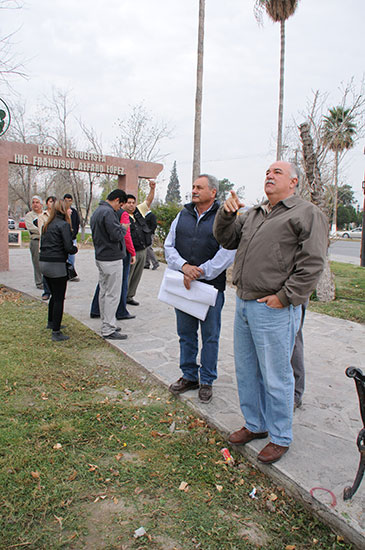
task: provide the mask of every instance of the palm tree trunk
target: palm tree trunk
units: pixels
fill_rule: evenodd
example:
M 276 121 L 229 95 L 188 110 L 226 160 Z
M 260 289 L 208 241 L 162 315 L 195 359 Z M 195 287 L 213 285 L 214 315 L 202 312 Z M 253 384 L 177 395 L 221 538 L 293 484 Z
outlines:
M 204 31 L 205 9 L 205 0 L 199 0 L 199 18 L 198 41 L 197 68 L 197 79 L 196 88 L 195 109 L 194 136 L 193 159 L 193 182 L 199 176 L 200 172 L 201 142 L 201 124 L 202 102 L 203 61 L 204 45 Z
M 282 146 L 283 124 L 283 117 L 284 95 L 284 76 L 285 54 L 285 20 L 280 20 L 281 41 L 280 64 L 280 71 L 279 94 L 278 124 L 277 147 L 277 151 L 276 160 L 281 160 L 282 156 Z
M 307 122 L 300 125 L 299 129 L 302 142 L 302 147 L 304 163 L 304 168 L 307 181 L 309 185 L 311 196 L 311 202 L 320 208 L 329 220 L 326 209 L 326 204 L 324 198 L 323 186 L 318 161 L 318 157 L 314 149 L 312 137 L 311 138 L 309 125 Z M 324 302 L 335 300 L 335 289 L 334 276 L 331 271 L 328 255 L 327 255 L 325 267 L 318 282 L 316 290 L 317 297 L 319 301 Z
M 334 178 L 334 192 L 333 211 L 332 224 L 331 233 L 335 233 L 337 230 L 337 215 L 338 193 L 338 174 L 339 156 L 339 152 L 335 150 L 335 157 Z

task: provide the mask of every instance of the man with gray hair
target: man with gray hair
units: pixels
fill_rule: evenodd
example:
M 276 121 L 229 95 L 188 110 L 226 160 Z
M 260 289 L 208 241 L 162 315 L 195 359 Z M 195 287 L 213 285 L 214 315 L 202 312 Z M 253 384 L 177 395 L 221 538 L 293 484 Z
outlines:
M 25 216 L 25 224 L 30 236 L 30 251 L 33 265 L 35 284 L 38 289 L 43 289 L 43 277 L 40 270 L 39 259 L 40 232 L 37 226 L 33 222 L 42 214 L 43 208 L 43 201 L 41 197 L 37 195 L 32 196 L 31 209 Z
M 241 409 L 245 420 L 245 425 L 230 435 L 229 440 L 232 444 L 244 445 L 253 440 L 270 437 L 270 441 L 258 454 L 258 460 L 266 465 L 276 462 L 288 451 L 292 438 L 292 427 L 294 396 L 294 379 L 291 361 L 295 339 L 301 322 L 302 308 L 316 285 L 324 266 L 327 251 L 328 223 L 324 215 L 316 206 L 296 195 L 295 191 L 298 181 L 297 172 L 291 163 L 276 160 L 266 171 L 265 184 L 267 200 L 241 214 L 240 209 L 243 205 L 233 191 L 215 217 L 214 235 L 220 244 L 229 249 L 237 249 L 233 271 L 233 282 L 237 287 L 236 310 L 234 328 L 234 349 L 237 383 Z
M 175 308 L 180 347 L 180 368 L 183 376 L 170 386 L 169 390 L 175 395 L 199 388 L 199 398 L 202 403 L 209 403 L 212 398 L 212 385 L 217 376 L 217 367 L 219 340 L 221 323 L 221 312 L 224 302 L 224 294 L 226 279 L 226 268 L 233 262 L 235 251 L 224 250 L 215 239 L 212 232 L 214 220 L 220 203 L 216 200 L 218 188 L 218 182 L 215 177 L 207 174 L 202 174 L 194 181 L 192 191 L 192 203 L 186 204 L 173 222 L 165 242 L 165 254 L 169 269 L 183 272 L 185 288 L 190 289 L 191 281 L 198 280 L 214 286 L 218 291 L 216 302 L 214 306 L 210 306 L 205 320 L 201 321 L 195 317 Z M 199 324 L 201 329 L 202 345 L 199 366 L 197 362 L 198 346 L 198 334 Z

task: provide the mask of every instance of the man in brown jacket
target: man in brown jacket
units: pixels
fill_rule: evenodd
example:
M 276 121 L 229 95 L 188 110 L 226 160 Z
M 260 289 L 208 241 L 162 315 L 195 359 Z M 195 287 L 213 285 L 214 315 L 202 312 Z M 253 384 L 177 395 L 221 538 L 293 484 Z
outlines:
M 294 194 L 298 180 L 298 171 L 294 164 L 278 160 L 266 170 L 265 190 L 268 200 L 241 214 L 238 210 L 243 206 L 234 192 L 217 213 L 214 226 L 214 236 L 225 249 L 237 249 L 233 271 L 233 282 L 237 287 L 234 345 L 236 372 L 241 409 L 246 421 L 245 427 L 231 434 L 229 441 L 234 444 L 244 444 L 254 439 L 266 438 L 270 434 L 270 442 L 259 453 L 258 458 L 261 462 L 269 464 L 279 460 L 288 449 L 292 439 L 292 426 L 294 391 L 294 379 L 291 361 L 295 338 L 300 324 L 301 308 L 313 290 L 323 269 L 327 249 L 328 223 L 321 211 L 311 203 Z

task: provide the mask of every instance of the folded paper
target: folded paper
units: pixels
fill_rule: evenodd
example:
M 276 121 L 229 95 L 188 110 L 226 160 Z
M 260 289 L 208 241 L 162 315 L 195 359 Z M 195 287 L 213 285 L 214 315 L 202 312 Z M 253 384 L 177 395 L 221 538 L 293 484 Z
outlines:
M 218 291 L 213 286 L 196 280 L 191 282 L 191 287 L 189 290 L 184 287 L 184 276 L 181 272 L 172 270 L 167 268 L 164 275 L 159 292 L 158 299 L 170 305 L 203 321 L 205 320 L 209 307 L 215 305 L 217 295 Z

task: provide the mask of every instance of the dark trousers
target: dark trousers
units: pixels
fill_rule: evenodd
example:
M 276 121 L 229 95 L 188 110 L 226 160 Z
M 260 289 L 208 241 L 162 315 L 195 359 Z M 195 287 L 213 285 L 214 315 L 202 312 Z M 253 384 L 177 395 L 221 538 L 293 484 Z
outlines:
M 48 307 L 48 322 L 52 324 L 54 331 L 59 331 L 60 329 L 63 313 L 64 302 L 67 284 L 67 276 L 63 276 L 65 277 L 53 278 L 45 277 L 46 280 L 51 292 L 51 296 Z
M 122 283 L 120 300 L 118 306 L 116 313 L 116 316 L 118 319 L 130 315 L 126 308 L 127 293 L 128 287 L 128 280 L 130 265 L 130 260 L 131 256 L 128 252 L 127 255 L 123 260 L 123 266 Z M 91 308 L 90 314 L 95 315 L 100 315 L 99 300 L 99 294 L 100 288 L 98 284 L 95 291 L 92 303 Z
M 302 311 L 300 327 L 295 339 L 295 344 L 291 360 L 295 381 L 295 392 L 294 394 L 295 404 L 301 403 L 305 388 L 305 376 L 304 355 L 303 326 L 305 317 L 306 309 L 308 305 L 308 301 L 307 303 L 301 305 Z
M 42 296 L 46 295 L 50 296 L 51 292 L 46 280 L 46 278 L 47 277 L 43 276 L 43 291 Z

